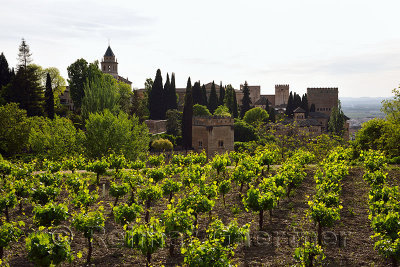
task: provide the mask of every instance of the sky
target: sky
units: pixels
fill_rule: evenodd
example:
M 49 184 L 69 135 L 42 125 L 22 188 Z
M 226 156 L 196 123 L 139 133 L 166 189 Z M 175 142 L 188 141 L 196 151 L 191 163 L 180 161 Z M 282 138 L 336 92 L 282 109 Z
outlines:
M 1 11 L 0 36 L 0 52 L 4 53 L 10 66 L 17 66 L 18 47 L 23 37 L 30 47 L 34 63 L 46 67 L 57 67 L 64 78 L 67 78 L 67 67 L 79 58 L 83 58 L 90 62 L 101 60 L 109 43 L 119 63 L 119 75 L 130 78 L 134 88 L 143 88 L 146 78 L 154 78 L 157 69 L 161 70 L 164 80 L 167 73 L 175 72 L 177 87 L 185 87 L 188 77 L 195 81 L 231 84 L 237 88 L 246 81 L 251 85 L 261 85 L 261 94 L 273 94 L 275 84 L 290 84 L 290 90 L 303 95 L 308 87 L 339 87 L 339 97 L 391 97 L 393 89 L 400 85 L 400 0 L 272 0 L 204 0 L 200 1 L 186 0 L 123 0 L 106 1 L 102 0 L 0 0 Z

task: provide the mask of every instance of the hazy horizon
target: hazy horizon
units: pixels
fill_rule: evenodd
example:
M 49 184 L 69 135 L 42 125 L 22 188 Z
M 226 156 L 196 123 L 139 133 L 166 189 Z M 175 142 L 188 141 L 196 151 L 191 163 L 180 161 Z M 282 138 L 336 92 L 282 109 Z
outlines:
M 46 67 L 57 67 L 67 80 L 67 67 L 79 58 L 84 58 L 89 62 L 100 61 L 106 50 L 110 39 L 111 47 L 119 62 L 119 75 L 130 78 L 135 88 L 142 88 L 146 78 L 154 78 L 157 68 L 161 69 L 164 80 L 167 73 L 175 72 L 177 87 L 185 87 L 187 78 L 205 83 L 215 80 L 216 83 L 231 84 L 237 89 L 245 80 L 251 85 L 261 85 L 261 94 L 274 94 L 274 84 L 290 84 L 290 90 L 301 94 L 305 93 L 307 87 L 339 87 L 339 97 L 392 97 L 392 90 L 400 85 L 400 36 L 397 19 L 400 2 L 394 0 L 381 2 L 365 0 L 343 1 L 294 0 L 237 2 L 233 1 L 208 1 L 194 2 L 174 0 L 170 1 L 81 1 L 49 0 L 27 1 L 20 0 L 10 1 L 0 0 L 3 20 L 0 29 L 2 33 L 0 52 L 4 52 L 10 66 L 15 66 L 21 38 L 25 38 L 32 51 L 34 63 Z

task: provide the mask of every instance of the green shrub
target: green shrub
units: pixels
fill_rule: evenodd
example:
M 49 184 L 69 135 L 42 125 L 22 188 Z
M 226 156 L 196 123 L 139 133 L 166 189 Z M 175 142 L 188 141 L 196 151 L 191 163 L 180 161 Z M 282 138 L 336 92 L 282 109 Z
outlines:
M 171 151 L 173 149 L 173 145 L 170 140 L 164 139 L 158 139 L 154 141 L 153 141 L 151 145 L 152 148 L 157 151 Z

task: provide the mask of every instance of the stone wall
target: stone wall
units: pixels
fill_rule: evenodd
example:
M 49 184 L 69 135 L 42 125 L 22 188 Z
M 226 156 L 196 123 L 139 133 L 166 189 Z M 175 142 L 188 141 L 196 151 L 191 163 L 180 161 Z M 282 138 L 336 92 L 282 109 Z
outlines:
M 274 106 L 280 107 L 279 106 L 283 105 L 286 107 L 289 96 L 289 85 L 287 84 L 285 85 L 275 85 L 275 102 Z
M 153 134 L 157 134 L 166 132 L 166 128 L 167 122 L 166 120 L 146 120 L 145 123 L 149 129 L 149 133 Z

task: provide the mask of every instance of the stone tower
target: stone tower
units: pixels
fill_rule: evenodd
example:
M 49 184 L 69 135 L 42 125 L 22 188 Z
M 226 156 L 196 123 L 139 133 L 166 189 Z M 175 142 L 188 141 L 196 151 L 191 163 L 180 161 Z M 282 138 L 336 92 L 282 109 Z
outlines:
M 111 75 L 116 79 L 118 79 L 118 63 L 113 52 L 110 47 L 109 45 L 104 55 L 103 59 L 101 63 L 101 69 L 103 73 L 106 73 Z
M 315 111 L 323 113 L 329 116 L 330 116 L 331 112 L 333 108 L 338 106 L 338 88 L 334 87 L 335 88 L 307 88 L 307 96 L 309 107 L 309 109 L 313 103 L 315 106 Z
M 284 106 L 285 109 L 286 107 L 289 96 L 289 85 L 287 84 L 285 85 L 275 85 L 275 107 Z

